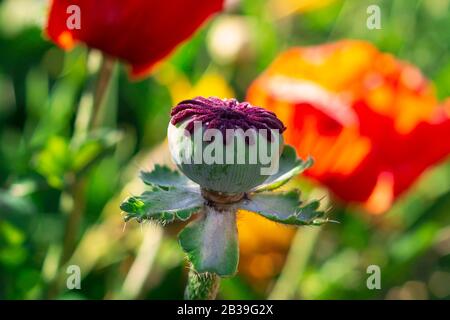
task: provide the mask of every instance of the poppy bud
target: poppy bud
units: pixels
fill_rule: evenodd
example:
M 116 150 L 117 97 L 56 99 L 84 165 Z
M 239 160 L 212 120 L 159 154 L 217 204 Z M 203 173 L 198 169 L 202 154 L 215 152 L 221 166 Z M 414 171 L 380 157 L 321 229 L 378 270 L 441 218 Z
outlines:
M 246 192 L 261 184 L 271 175 L 275 174 L 278 169 L 279 160 L 283 146 L 282 134 L 285 129 L 283 124 L 274 113 L 258 107 L 253 106 L 246 102 L 241 103 L 234 99 L 226 99 L 197 97 L 193 99 L 180 102 L 171 112 L 172 117 L 168 130 L 168 137 L 171 154 L 181 171 L 189 178 L 200 185 L 203 189 L 223 193 L 241 193 Z

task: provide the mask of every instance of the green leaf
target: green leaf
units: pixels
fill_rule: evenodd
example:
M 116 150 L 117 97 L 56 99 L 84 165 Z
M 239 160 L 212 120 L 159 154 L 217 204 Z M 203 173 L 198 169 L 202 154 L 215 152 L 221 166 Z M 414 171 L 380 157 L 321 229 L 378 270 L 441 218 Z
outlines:
M 72 158 L 72 152 L 70 148 L 69 143 L 66 138 L 58 136 L 53 136 L 47 140 L 45 146 L 37 155 L 34 160 L 34 166 L 37 172 L 46 178 L 48 184 L 55 188 L 61 188 L 65 185 L 64 176 L 70 169 Z
M 202 207 L 204 201 L 199 192 L 194 190 L 190 190 L 173 188 L 167 190 L 155 188 L 150 191 L 144 192 L 141 196 L 127 198 L 121 205 L 121 209 L 126 213 L 125 222 L 135 218 L 139 222 L 146 220 L 156 221 L 165 224 L 173 221 L 176 219 L 183 221 L 188 219 Z
M 299 193 L 296 191 L 289 191 L 291 192 L 280 193 L 258 193 L 250 196 L 240 204 L 239 208 L 259 214 L 273 221 L 290 225 L 320 225 L 330 221 L 325 216 L 324 212 L 318 210 L 320 204 L 319 201 L 314 201 L 302 206 L 302 203 L 299 199 Z
M 62 135 L 64 131 L 69 129 L 71 120 L 74 112 L 76 103 L 75 102 L 78 88 L 71 83 L 69 79 L 67 79 L 56 82 L 52 89 L 48 102 L 36 128 L 30 138 L 29 143 L 32 147 L 38 148 L 45 144 L 50 137 L 55 136 Z
M 68 183 L 67 178 L 67 174 L 71 174 L 79 176 L 85 174 L 98 162 L 112 152 L 121 138 L 121 132 L 110 130 L 100 130 L 79 141 L 75 140 L 69 142 L 65 137 L 53 136 L 49 138 L 44 147 L 36 156 L 34 160 L 34 164 L 36 171 L 46 178 L 50 186 L 57 188 L 62 188 Z
M 140 176 L 144 183 L 151 186 L 155 186 L 166 189 L 173 187 L 183 188 L 195 186 L 188 178 L 181 174 L 177 171 L 173 171 L 169 168 L 165 166 L 156 165 L 153 171 L 149 172 L 141 171 Z
M 314 162 L 312 158 L 309 158 L 305 161 L 297 157 L 295 149 L 291 145 L 286 145 L 280 158 L 279 169 L 277 173 L 269 177 L 264 183 L 264 184 L 256 188 L 255 188 L 254 192 L 259 192 L 268 191 L 276 189 L 280 187 L 286 183 L 293 177 L 299 174 L 312 166 Z
M 235 212 L 219 212 L 210 207 L 206 206 L 206 213 L 198 220 L 194 221 L 187 226 L 179 235 L 180 244 L 187 255 L 195 270 L 200 273 L 208 272 L 217 274 L 223 277 L 234 275 L 237 271 L 239 256 L 239 251 Z
M 36 213 L 36 209 L 34 203 L 30 199 L 23 197 L 19 197 L 11 195 L 8 191 L 0 190 L 0 221 L 7 217 L 11 218 L 11 216 L 17 216 L 22 215 L 26 217 L 35 213 Z
M 98 130 L 98 131 L 88 136 L 81 142 L 75 141 L 73 155 L 71 170 L 78 173 L 83 173 L 87 171 L 100 160 L 112 152 L 115 148 L 117 144 L 121 139 L 122 135 L 119 131 L 113 130 Z

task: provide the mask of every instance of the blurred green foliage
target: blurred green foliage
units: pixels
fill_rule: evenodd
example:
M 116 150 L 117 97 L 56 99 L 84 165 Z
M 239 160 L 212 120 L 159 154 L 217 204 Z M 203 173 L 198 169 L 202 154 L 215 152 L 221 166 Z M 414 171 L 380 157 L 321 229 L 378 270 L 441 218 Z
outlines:
M 244 0 L 224 14 L 244 19 L 249 45 L 239 57 L 224 64 L 211 47 L 212 29 L 221 17 L 210 22 L 189 41 L 182 45 L 154 75 L 142 82 L 130 82 L 122 65 L 115 67 L 105 106 L 103 126 L 93 132 L 87 130 L 95 87 L 95 81 L 101 58 L 98 52 L 81 47 L 69 53 L 62 52 L 42 36 L 42 22 L 45 18 L 45 1 L 27 0 L 0 0 L 0 299 L 72 298 L 86 299 L 145 298 L 149 299 L 182 298 L 186 272 L 183 255 L 175 236 L 180 227 L 174 224 L 163 233 L 157 226 L 128 225 L 125 233 L 118 206 L 120 199 L 141 187 L 135 181 L 138 169 L 149 166 L 152 161 L 161 162 L 168 161 L 162 146 L 173 100 L 171 88 L 162 79 L 167 69 L 195 84 L 211 69 L 222 76 L 240 99 L 244 97 L 248 85 L 282 50 L 295 45 L 317 44 L 344 38 L 367 39 L 380 48 L 416 65 L 434 82 L 440 99 L 450 95 L 450 0 L 338 0 L 324 7 L 275 19 L 264 0 Z M 289 298 L 330 299 L 419 298 L 450 299 L 450 165 L 443 164 L 429 172 L 384 216 L 370 216 L 352 207 L 335 207 L 331 215 L 341 224 L 326 226 L 321 230 L 305 267 L 294 273 L 290 286 L 285 291 Z M 277 278 L 269 279 L 263 287 L 256 286 L 244 275 L 223 281 L 220 298 L 250 299 L 267 297 Z M 72 263 L 81 265 L 82 290 L 67 290 L 65 266 Z M 375 3 L 382 8 L 382 30 L 366 29 L 367 6 Z M 382 290 L 368 290 L 366 267 L 375 264 L 382 268 Z

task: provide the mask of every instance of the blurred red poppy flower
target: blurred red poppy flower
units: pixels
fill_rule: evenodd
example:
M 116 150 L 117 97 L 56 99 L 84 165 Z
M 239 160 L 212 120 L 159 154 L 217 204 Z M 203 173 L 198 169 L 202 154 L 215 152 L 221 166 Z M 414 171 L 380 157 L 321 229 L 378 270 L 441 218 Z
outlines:
M 189 37 L 210 15 L 221 10 L 223 6 L 224 0 L 99 0 L 52 0 L 46 30 L 49 37 L 57 44 L 65 49 L 70 49 L 78 42 L 82 42 L 93 48 L 99 49 L 109 55 L 125 61 L 131 65 L 131 75 L 136 78 L 149 73 L 154 64 L 166 56 L 181 42 Z M 79 13 L 78 24 L 76 20 Z
M 416 67 L 395 59 L 392 55 L 380 52 L 370 43 L 348 40 L 314 47 L 294 48 L 282 54 L 273 63 L 250 87 L 247 99 L 250 103 L 272 109 L 288 128 L 284 135 L 288 143 L 295 145 L 301 156 L 313 155 L 316 165 L 305 173 L 328 187 L 342 200 L 350 202 L 362 202 L 370 212 L 381 213 L 388 209 L 396 198 L 409 188 L 413 183 L 427 168 L 440 161 L 450 154 L 450 100 L 440 105 L 430 84 Z

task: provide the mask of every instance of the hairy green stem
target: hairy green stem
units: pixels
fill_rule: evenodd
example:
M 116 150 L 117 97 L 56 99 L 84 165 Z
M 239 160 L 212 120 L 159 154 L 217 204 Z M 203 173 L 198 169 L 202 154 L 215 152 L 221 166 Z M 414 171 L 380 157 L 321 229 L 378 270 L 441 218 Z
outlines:
M 214 300 L 217 294 L 219 288 L 220 282 L 220 278 L 217 274 L 211 273 L 197 273 L 195 270 L 191 269 L 188 276 L 188 281 L 185 292 L 185 300 Z

